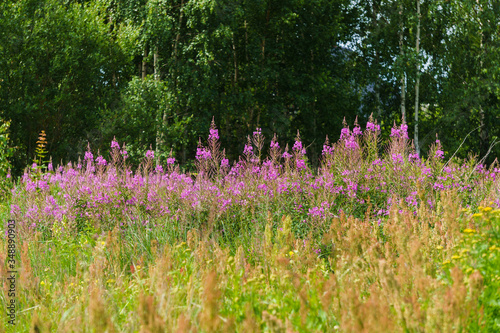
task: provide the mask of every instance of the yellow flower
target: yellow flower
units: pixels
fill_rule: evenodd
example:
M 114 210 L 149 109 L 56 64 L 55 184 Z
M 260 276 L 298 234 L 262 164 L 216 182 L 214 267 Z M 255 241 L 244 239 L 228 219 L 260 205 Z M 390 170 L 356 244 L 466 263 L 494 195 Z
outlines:
M 45 282 L 43 281 L 40 282 L 41 285 L 45 285 Z
M 495 251 L 493 250 L 497 249 L 496 245 L 494 245 L 490 247 L 489 248 L 490 251 Z
M 116 281 L 113 279 L 109 279 L 105 282 L 109 283 L 113 283 Z
M 465 233 L 473 233 L 476 231 L 473 229 L 468 228 L 462 231 Z
M 443 262 L 443 266 L 444 265 L 451 263 L 449 260 L 447 260 Z
M 480 213 L 477 213 L 473 214 L 473 217 L 480 217 L 484 214 Z
M 437 248 L 436 249 L 440 250 L 443 249 L 443 246 L 439 245 L 435 247 Z
M 292 251 L 289 252 L 290 257 L 294 255 L 294 252 Z
M 459 259 L 462 257 L 459 255 L 455 255 L 450 258 L 453 260 Z
M 473 268 L 469 267 L 466 271 L 467 274 L 473 271 Z
M 492 207 L 486 207 L 482 210 L 485 212 L 488 212 L 492 210 Z

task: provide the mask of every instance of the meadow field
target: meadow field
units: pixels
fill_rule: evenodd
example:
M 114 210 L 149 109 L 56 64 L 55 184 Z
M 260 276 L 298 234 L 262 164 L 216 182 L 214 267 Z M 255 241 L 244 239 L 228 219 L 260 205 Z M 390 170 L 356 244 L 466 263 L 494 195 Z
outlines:
M 154 151 L 148 151 L 138 169 L 130 168 L 123 143 L 111 142 L 112 156 L 101 156 L 90 147 L 82 160 L 59 166 L 48 163 L 34 163 L 17 182 L 12 184 L 0 207 L 4 233 L 0 241 L 0 267 L 3 277 L 16 270 L 15 298 L 9 296 L 10 282 L 4 278 L 4 291 L 0 296 L 3 314 L 1 332 L 500 332 L 500 169 L 497 163 L 487 166 L 477 158 L 445 160 L 442 146 L 437 138 L 425 160 L 416 154 L 407 135 L 407 125 L 393 126 L 389 142 L 380 143 L 380 128 L 372 119 L 365 128 L 345 126 L 337 143 L 325 142 L 319 168 L 312 168 L 299 133 L 291 149 L 274 138 L 264 138 L 259 128 L 249 137 L 240 160 L 232 164 L 226 158 L 214 123 L 206 141 L 197 148 L 195 173 L 183 173 L 172 155 L 163 166 L 156 163 Z M 15 325 L 9 324 L 8 309 L 11 299 L 16 299 Z M 15 237 L 9 238 L 8 220 L 15 220 Z

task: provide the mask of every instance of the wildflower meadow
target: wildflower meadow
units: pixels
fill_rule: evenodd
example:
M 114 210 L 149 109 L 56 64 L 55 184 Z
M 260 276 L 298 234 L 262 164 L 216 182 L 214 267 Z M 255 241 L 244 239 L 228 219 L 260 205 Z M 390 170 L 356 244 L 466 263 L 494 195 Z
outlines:
M 90 146 L 81 160 L 57 166 L 42 157 L 30 166 L 19 180 L 4 179 L 10 186 L 0 209 L 6 236 L 8 219 L 16 221 L 16 325 L 8 325 L 8 317 L 3 317 L 0 332 L 500 332 L 500 169 L 497 163 L 488 166 L 476 157 L 444 160 L 444 149 L 437 137 L 425 159 L 418 155 L 408 137 L 406 124 L 393 127 L 388 142 L 381 142 L 380 127 L 371 117 L 366 126 L 344 124 L 339 140 L 331 142 L 327 137 L 317 169 L 313 167 L 299 133 L 289 147 L 275 136 L 266 139 L 258 127 L 247 139 L 240 160 L 229 162 L 220 143 L 219 131 L 213 122 L 207 139 L 199 141 L 194 172 L 183 172 L 172 153 L 161 166 L 153 150 L 148 150 L 138 168 L 130 167 L 125 144 L 112 140 L 110 156 L 102 156 Z M 8 237 L 1 237 L 0 254 L 2 276 L 8 276 Z M 0 299 L 4 310 L 9 304 L 7 281 Z

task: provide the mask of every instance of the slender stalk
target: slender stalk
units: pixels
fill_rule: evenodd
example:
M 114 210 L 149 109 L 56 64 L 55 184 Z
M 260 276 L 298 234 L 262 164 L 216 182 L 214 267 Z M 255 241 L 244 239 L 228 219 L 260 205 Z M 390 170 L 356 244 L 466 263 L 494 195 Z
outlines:
M 415 95 L 415 112 L 414 135 L 414 142 L 417 154 L 420 156 L 420 148 L 418 139 L 419 113 L 418 115 L 419 109 L 419 94 L 420 72 L 420 60 L 418 59 L 420 54 L 419 50 L 420 38 L 420 22 L 421 18 L 420 9 L 420 0 L 417 0 L 417 18 L 416 47 L 417 62 L 416 69 Z

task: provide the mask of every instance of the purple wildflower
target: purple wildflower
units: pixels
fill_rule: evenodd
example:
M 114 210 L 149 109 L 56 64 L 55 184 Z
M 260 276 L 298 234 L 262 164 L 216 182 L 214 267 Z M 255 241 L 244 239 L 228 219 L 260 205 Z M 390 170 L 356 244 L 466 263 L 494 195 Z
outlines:
M 111 143 L 111 148 L 114 149 L 120 149 L 120 147 L 118 143 L 115 139 L 116 138 L 114 138 Z
M 212 128 L 210 129 L 210 133 L 208 139 L 209 140 L 218 140 L 219 138 L 218 129 L 214 128 Z
M 90 151 L 86 151 L 88 152 L 85 152 L 85 155 L 84 160 L 93 161 L 93 155 Z
M 253 153 L 253 149 L 252 145 L 250 145 L 246 144 L 244 148 L 243 154 L 246 155 L 251 155 Z
M 107 161 L 101 156 L 98 156 L 96 159 L 97 165 L 101 165 L 105 166 L 107 165 Z

